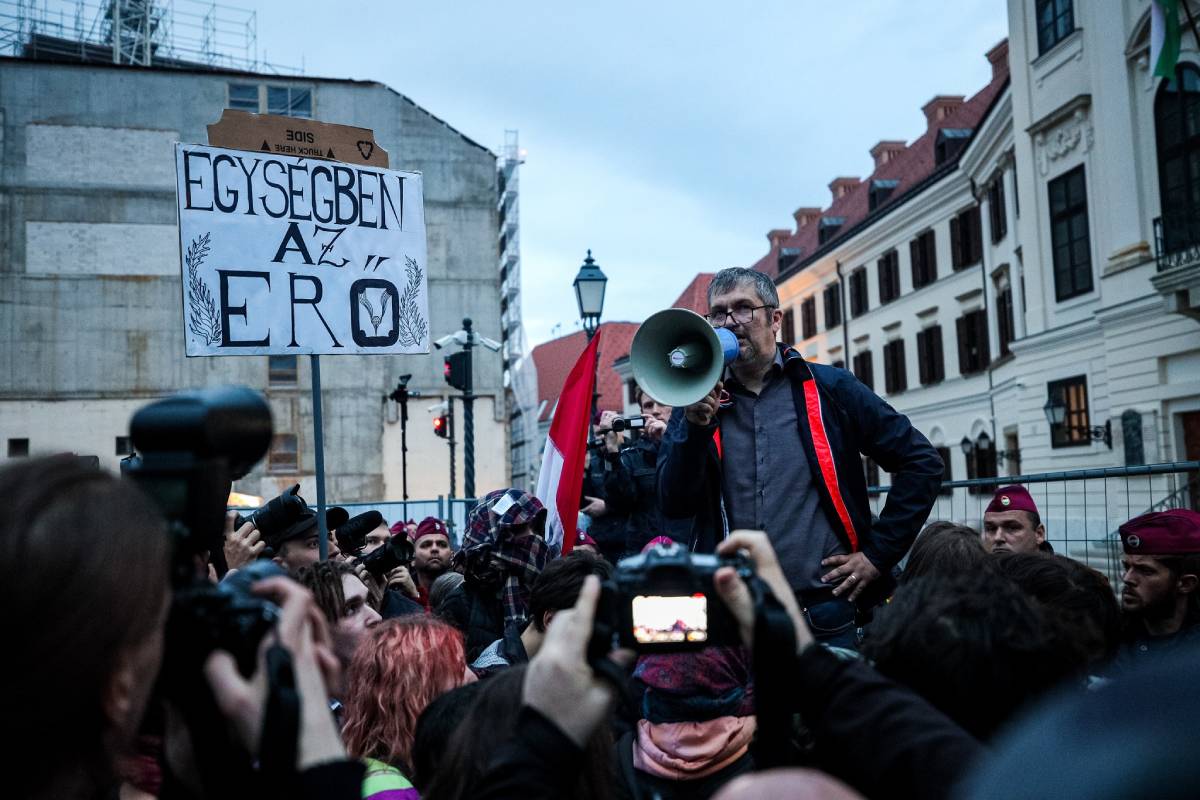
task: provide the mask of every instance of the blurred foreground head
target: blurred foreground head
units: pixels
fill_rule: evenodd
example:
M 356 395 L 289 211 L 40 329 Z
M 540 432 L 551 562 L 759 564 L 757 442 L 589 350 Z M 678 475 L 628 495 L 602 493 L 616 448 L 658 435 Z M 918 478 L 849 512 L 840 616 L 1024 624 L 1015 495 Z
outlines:
M 113 764 L 135 733 L 159 668 L 168 599 L 168 539 L 166 522 L 154 504 L 134 486 L 66 455 L 15 463 L 0 469 L 0 493 L 6 508 L 0 520 L 0 603 L 6 612 L 5 691 L 0 702 L 0 716 L 16 735 L 4 749 L 17 769 L 7 771 L 5 795 L 24 797 L 83 796 L 99 793 L 112 779 Z

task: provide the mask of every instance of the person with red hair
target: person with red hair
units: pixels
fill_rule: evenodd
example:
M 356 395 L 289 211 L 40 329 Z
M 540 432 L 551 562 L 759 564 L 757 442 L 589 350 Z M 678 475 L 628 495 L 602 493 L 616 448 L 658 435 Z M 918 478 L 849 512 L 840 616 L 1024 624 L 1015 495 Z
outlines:
M 347 753 L 366 762 L 367 772 L 363 786 L 364 800 L 377 796 L 395 800 L 416 800 L 418 795 L 406 776 L 411 774 L 411 752 L 416 725 L 421 713 L 435 698 L 452 689 L 475 680 L 466 663 L 462 634 L 452 626 L 432 616 L 412 615 L 383 622 L 371 629 L 356 651 L 348 669 L 343 734 Z

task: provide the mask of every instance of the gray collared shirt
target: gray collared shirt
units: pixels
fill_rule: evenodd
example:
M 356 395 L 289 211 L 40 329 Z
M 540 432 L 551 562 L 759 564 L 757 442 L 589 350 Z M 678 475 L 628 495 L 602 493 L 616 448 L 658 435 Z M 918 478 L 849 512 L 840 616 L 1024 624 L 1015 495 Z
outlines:
M 730 527 L 766 530 L 793 591 L 810 591 L 830 588 L 819 579 L 825 571 L 819 562 L 828 556 L 847 552 L 824 514 L 799 433 L 797 413 L 789 380 L 784 373 L 782 356 L 778 351 L 759 395 L 753 394 L 730 374 L 726 376 L 725 387 L 732 397 L 732 405 L 722 410 L 719 419 L 723 454 L 722 491 Z

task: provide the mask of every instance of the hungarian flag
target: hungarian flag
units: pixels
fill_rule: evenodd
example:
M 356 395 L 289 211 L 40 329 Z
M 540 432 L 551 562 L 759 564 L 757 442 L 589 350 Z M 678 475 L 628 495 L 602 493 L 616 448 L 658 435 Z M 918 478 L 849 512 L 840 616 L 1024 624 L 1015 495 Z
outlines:
M 572 551 L 577 538 L 577 526 L 596 372 L 597 352 L 601 334 L 599 329 L 567 377 L 559 398 L 546 442 L 536 495 L 547 508 L 546 537 L 548 544 L 561 547 L 562 556 Z
M 1153 75 L 1157 77 L 1172 78 L 1180 54 L 1181 32 L 1179 21 L 1179 0 L 1152 0 L 1151 11 L 1150 59 Z

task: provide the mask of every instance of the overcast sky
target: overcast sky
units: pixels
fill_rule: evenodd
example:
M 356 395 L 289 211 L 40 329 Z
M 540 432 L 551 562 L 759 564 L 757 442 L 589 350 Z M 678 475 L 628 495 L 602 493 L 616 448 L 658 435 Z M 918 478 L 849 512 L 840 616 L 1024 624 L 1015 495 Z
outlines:
M 400 91 L 471 138 L 498 152 L 506 129 L 517 129 L 528 155 L 519 180 L 524 322 L 530 346 L 578 328 L 571 282 L 589 246 L 609 279 L 604 320 L 638 320 L 669 304 L 697 272 L 751 264 L 767 250 L 766 230 L 793 225 L 791 211 L 803 205 L 828 206 L 828 181 L 839 175 L 864 176 L 871 171 L 870 147 L 884 137 L 911 140 L 925 130 L 920 107 L 935 94 L 974 94 L 991 76 L 983 53 L 1007 35 L 1005 0 L 860 0 L 856 2 L 649 2 L 561 3 L 431 2 L 241 2 L 257 6 L 259 49 L 270 61 L 303 66 L 310 75 L 379 80 Z

